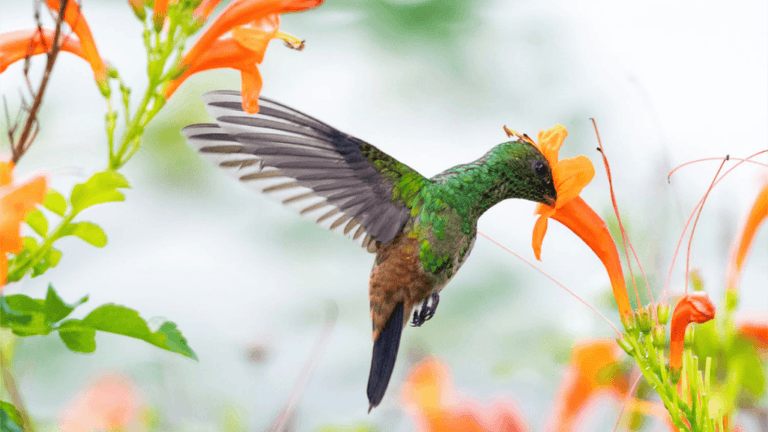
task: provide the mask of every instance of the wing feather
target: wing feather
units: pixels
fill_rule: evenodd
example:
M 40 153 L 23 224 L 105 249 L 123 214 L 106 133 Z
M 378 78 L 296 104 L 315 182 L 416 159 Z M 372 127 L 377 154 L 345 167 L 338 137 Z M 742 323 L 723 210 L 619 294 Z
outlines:
M 203 99 L 209 112 L 217 123 L 191 125 L 184 129 L 188 142 L 207 158 L 239 180 L 309 217 L 331 230 L 341 232 L 371 251 L 391 241 L 403 227 L 410 216 L 410 209 L 405 201 L 396 197 L 401 196 L 399 182 L 404 175 L 422 182 L 429 181 L 417 173 L 369 144 L 343 133 L 316 119 L 272 100 L 261 98 L 259 114 L 248 114 L 242 110 L 240 93 L 231 91 L 218 91 L 205 94 Z

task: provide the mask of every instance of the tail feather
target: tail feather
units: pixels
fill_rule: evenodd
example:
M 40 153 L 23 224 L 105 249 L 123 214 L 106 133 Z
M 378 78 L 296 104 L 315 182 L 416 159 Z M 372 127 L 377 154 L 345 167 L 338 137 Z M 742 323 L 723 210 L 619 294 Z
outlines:
M 399 347 L 403 327 L 404 313 L 404 305 L 401 301 L 395 308 L 383 329 L 374 343 L 371 367 L 369 377 L 367 388 L 367 394 L 369 401 L 369 412 L 380 403 L 383 398 L 392 375 Z

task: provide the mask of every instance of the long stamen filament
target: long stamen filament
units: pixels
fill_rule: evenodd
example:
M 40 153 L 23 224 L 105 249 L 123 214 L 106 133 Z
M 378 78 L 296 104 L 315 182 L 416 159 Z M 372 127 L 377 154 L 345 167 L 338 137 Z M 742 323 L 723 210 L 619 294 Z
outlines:
M 700 162 L 709 161 L 720 161 L 726 158 L 721 157 L 711 157 L 709 158 L 704 158 L 691 161 L 682 164 L 678 166 L 669 172 L 668 177 L 668 182 L 671 182 L 671 176 L 678 170 L 688 165 Z M 768 164 L 764 164 L 764 163 L 747 159 L 735 158 L 731 157 L 728 159 L 738 161 L 747 162 L 758 165 L 768 168 Z M 768 152 L 768 150 L 763 150 L 757 155 Z
M 697 208 L 703 203 L 701 199 L 694 209 L 694 213 L 690 215 L 686 223 L 682 232 L 673 256 L 668 274 L 663 291 L 662 297 L 662 301 L 667 298 L 670 281 L 676 258 L 688 227 Z M 748 158 L 741 159 L 714 182 L 713 187 L 726 177 L 726 176 L 740 165 L 761 154 L 768 152 L 768 150 L 763 150 L 761 151 L 747 157 Z
M 579 301 L 585 305 L 610 325 L 617 334 L 620 339 L 622 336 L 617 327 L 606 317 L 587 302 L 543 270 L 528 260 L 523 257 L 482 232 L 478 231 L 478 234 L 484 237 L 530 266 L 547 277 Z
M 635 292 L 638 307 L 641 306 L 633 272 L 632 265 L 627 247 L 628 243 L 638 265 L 648 290 L 652 306 L 654 305 L 654 301 L 650 286 L 639 259 L 623 226 L 616 200 L 612 182 L 612 178 L 609 164 L 604 152 L 596 122 L 593 118 L 591 120 L 595 130 L 599 146 L 598 150 L 602 156 L 609 184 L 611 199 L 614 210 L 619 226 L 622 237 L 622 243 L 627 261 L 628 268 Z
M 703 209 L 703 206 L 717 179 L 725 163 L 730 159 L 727 155 L 721 163 L 710 185 L 701 201 L 701 204 L 698 209 L 698 212 L 690 233 L 686 259 L 685 284 L 685 293 L 687 294 L 689 282 L 689 273 L 690 255 L 693 237 L 696 226 Z

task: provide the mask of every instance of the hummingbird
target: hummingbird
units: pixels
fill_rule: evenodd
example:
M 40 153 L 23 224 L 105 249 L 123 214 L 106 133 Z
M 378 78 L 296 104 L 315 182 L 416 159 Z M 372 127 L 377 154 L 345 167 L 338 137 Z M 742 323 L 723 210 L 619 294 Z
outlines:
M 243 109 L 240 93 L 236 91 L 213 91 L 203 95 L 203 100 L 215 123 L 189 125 L 183 129 L 189 143 L 203 155 L 247 185 L 316 220 L 318 224 L 349 237 L 375 256 L 369 283 L 370 310 L 372 321 L 373 352 L 367 388 L 369 412 L 382 401 L 393 372 L 402 332 L 409 322 L 416 328 L 434 316 L 439 302 L 439 294 L 467 259 L 476 240 L 478 218 L 501 200 L 518 198 L 554 206 L 557 197 L 550 164 L 526 135 L 512 134 L 515 140 L 499 144 L 475 161 L 450 168 L 428 179 L 367 142 L 344 133 L 310 116 L 268 98 L 260 97 L 260 112 L 248 115 Z

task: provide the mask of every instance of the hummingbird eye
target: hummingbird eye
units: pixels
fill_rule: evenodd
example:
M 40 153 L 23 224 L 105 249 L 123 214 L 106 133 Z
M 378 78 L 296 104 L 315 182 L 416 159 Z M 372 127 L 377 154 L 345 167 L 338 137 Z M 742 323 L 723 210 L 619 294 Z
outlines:
M 536 159 L 531 161 L 531 167 L 536 175 L 537 175 L 548 183 L 550 182 L 551 178 L 549 174 L 549 170 L 547 168 L 546 164 L 540 160 Z

